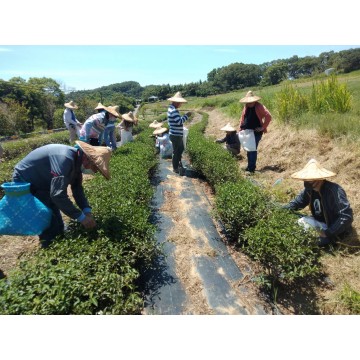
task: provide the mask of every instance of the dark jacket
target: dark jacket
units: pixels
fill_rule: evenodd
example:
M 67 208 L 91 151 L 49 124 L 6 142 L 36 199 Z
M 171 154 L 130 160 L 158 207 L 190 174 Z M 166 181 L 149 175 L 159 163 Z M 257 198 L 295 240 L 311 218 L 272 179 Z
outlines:
M 39 192 L 46 193 L 49 200 L 60 210 L 65 214 L 73 219 L 77 219 L 81 217 L 84 209 L 91 209 L 85 196 L 82 184 L 82 178 L 81 165 L 82 151 L 70 146 L 59 144 L 50 144 L 37 148 L 31 152 L 15 166 L 13 177 L 14 181 L 18 181 L 29 182 L 33 193 Z M 71 186 L 72 194 L 78 208 L 73 203 L 69 198 L 67 190 L 69 185 Z
M 320 190 L 320 195 L 325 219 L 328 229 L 324 231 L 327 237 L 335 237 L 342 234 L 350 228 L 353 221 L 353 212 L 351 208 L 344 189 L 338 184 L 325 180 Z M 315 218 L 315 211 L 312 205 L 313 204 L 312 199 L 314 195 L 314 190 L 304 188 L 295 199 L 289 202 L 290 203 L 284 207 L 288 209 L 295 210 L 303 209 L 309 205 L 312 214 Z
M 230 146 L 228 147 L 234 148 L 240 150 L 240 141 L 237 133 L 235 132 L 237 131 L 233 131 L 228 134 L 226 134 L 224 138 L 215 140 L 219 143 L 225 143 Z

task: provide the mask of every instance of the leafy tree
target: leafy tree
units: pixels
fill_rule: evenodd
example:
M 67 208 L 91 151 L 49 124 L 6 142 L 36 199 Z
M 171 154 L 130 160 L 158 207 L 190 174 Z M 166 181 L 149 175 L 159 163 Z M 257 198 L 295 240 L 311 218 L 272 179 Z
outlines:
M 287 63 L 279 62 L 267 68 L 264 73 L 263 78 L 261 82 L 262 85 L 275 85 L 280 83 L 281 81 L 286 79 L 288 75 L 288 67 Z

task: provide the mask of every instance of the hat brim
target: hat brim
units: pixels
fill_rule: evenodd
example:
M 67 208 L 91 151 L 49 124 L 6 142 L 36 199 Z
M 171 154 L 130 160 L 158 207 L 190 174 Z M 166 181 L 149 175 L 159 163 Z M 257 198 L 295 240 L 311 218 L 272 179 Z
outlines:
M 152 123 L 148 126 L 151 128 L 158 128 L 162 127 L 162 123 L 154 123 L 156 124 Z
M 96 167 L 103 176 L 108 180 L 110 180 L 109 164 L 111 155 L 111 151 L 107 147 L 101 146 L 93 146 L 85 142 L 81 141 L 76 141 L 76 143 L 85 154 L 88 158 Z
M 185 98 L 172 97 L 167 99 L 169 101 L 181 103 L 187 103 L 187 100 L 183 99 Z
M 73 106 L 68 103 L 66 103 L 63 105 L 67 108 L 72 109 L 78 109 L 78 106 L 77 105 Z
M 324 168 L 319 166 L 318 164 L 313 164 L 309 163 L 311 164 L 307 164 L 304 168 L 299 171 L 292 174 L 291 178 L 299 180 L 308 181 L 324 180 L 325 179 L 336 176 L 336 173 L 335 173 Z
M 233 132 L 231 131 L 236 131 L 236 129 L 231 126 L 226 126 L 220 129 L 220 130 L 224 131 L 228 131 Z
M 130 122 L 135 123 L 138 119 L 136 117 L 132 118 L 127 114 L 125 114 L 121 116 L 122 118 L 123 119 Z
M 104 109 L 111 114 L 116 117 L 119 118 L 120 116 L 115 110 L 110 107 L 106 107 L 104 106 L 103 110 Z
M 254 96 L 250 97 L 245 97 L 239 100 L 240 103 L 251 103 L 259 101 L 261 98 L 257 96 Z
M 153 131 L 153 135 L 159 135 L 164 133 L 169 130 L 166 128 L 158 128 Z

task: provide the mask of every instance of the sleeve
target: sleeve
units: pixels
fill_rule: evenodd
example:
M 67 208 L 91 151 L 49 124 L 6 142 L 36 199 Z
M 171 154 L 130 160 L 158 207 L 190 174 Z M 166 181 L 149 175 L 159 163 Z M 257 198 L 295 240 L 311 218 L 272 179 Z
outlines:
M 80 174 L 80 176 L 71 186 L 72 193 L 75 201 L 78 206 L 83 212 L 85 214 L 89 212 L 91 212 L 91 207 L 89 204 L 84 192 L 84 189 L 82 185 L 82 174 Z
M 328 228 L 324 231 L 326 235 L 331 237 L 340 234 L 348 228 L 351 224 L 353 220 L 353 213 L 346 195 L 345 191 L 340 187 L 336 188 L 331 188 L 328 194 L 328 199 L 327 203 L 331 205 L 331 209 L 334 213 L 331 218 L 336 219 L 330 224 L 328 224 Z
M 85 137 L 86 141 L 89 141 L 90 137 L 91 130 L 93 125 L 93 122 L 91 121 L 87 121 L 89 122 L 86 122 L 84 126 L 85 130 Z
M 303 209 L 310 204 L 310 195 L 304 188 L 295 198 L 286 205 L 282 207 L 290 210 L 299 210 Z
M 239 122 L 239 131 L 243 130 L 242 129 L 243 124 L 244 126 L 244 120 L 245 116 L 246 106 L 244 106 L 242 112 Z
M 171 112 L 171 122 L 172 122 L 178 125 L 182 125 L 184 122 L 188 120 L 188 116 L 186 114 L 182 116 L 180 116 L 179 110 L 175 109 Z
M 70 199 L 67 193 L 68 182 L 66 176 L 58 176 L 51 179 L 50 191 L 50 195 L 51 199 L 58 209 L 62 211 L 66 215 L 73 219 L 77 219 L 82 215 L 82 211 L 75 206 Z
M 271 113 L 269 111 L 263 104 L 259 104 L 262 106 L 259 106 L 259 113 L 258 117 L 259 117 L 261 122 L 262 122 L 263 131 L 266 132 L 269 124 L 272 119 Z
M 51 169 L 51 173 L 56 174 L 51 180 L 50 187 L 50 197 L 52 201 L 61 212 L 73 219 L 78 219 L 84 215 L 82 210 L 89 206 L 82 189 L 82 176 L 80 176 L 72 186 L 73 196 L 79 208 L 77 208 L 68 196 L 68 187 L 70 183 L 70 178 L 74 165 L 74 161 L 70 159 L 55 155 L 49 157 Z
M 217 139 L 216 142 L 219 143 L 224 143 L 226 140 L 226 135 L 225 137 L 221 139 Z

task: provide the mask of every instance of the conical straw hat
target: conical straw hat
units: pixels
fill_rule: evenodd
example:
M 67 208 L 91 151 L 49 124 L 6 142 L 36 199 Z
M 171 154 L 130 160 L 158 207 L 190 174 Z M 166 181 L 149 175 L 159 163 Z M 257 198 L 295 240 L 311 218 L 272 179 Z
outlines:
M 230 131 L 230 132 L 232 131 L 236 131 L 236 129 L 229 124 L 231 123 L 228 123 L 228 124 L 220 129 L 220 130 L 225 131 Z
M 169 129 L 161 127 L 159 128 L 158 128 L 153 131 L 153 135 L 157 135 L 162 134 L 168 130 Z
M 99 102 L 97 106 L 96 106 L 94 110 L 96 110 L 105 109 L 105 106 L 101 103 Z
M 115 110 L 116 106 L 107 106 L 109 107 L 104 106 L 104 109 L 111 114 L 116 117 L 120 117 L 119 113 Z
M 316 180 L 320 180 L 331 177 L 335 176 L 336 174 L 322 167 L 321 166 L 315 159 L 311 159 L 305 166 L 304 168 L 297 172 L 291 175 L 292 178 L 307 181 Z
M 75 102 L 71 100 L 70 102 L 64 104 L 65 107 L 67 108 L 74 109 L 78 109 L 78 106 L 74 103 Z
M 131 111 L 127 113 L 122 115 L 122 118 L 127 121 L 134 123 L 136 123 L 138 120 L 134 115 L 132 111 Z
M 109 166 L 111 154 L 111 150 L 104 146 L 93 146 L 82 141 L 76 141 L 76 143 L 87 156 L 90 160 L 98 169 L 105 178 L 109 180 L 110 176 Z
M 250 103 L 259 101 L 261 98 L 259 96 L 255 96 L 251 90 L 249 91 L 248 91 L 245 97 L 239 100 L 240 103 Z
M 162 124 L 158 122 L 155 120 L 148 126 L 151 128 L 158 128 L 162 127 Z
M 181 92 L 177 92 L 173 97 L 166 99 L 169 101 L 171 101 L 181 103 L 185 103 L 187 102 L 182 96 Z

